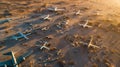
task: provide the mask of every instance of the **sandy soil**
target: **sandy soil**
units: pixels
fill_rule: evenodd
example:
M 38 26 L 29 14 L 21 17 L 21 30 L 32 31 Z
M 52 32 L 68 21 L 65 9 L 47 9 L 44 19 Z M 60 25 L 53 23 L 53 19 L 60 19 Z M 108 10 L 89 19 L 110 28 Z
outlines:
M 22 63 L 18 66 L 21 67 L 120 67 L 120 24 L 119 20 L 120 16 L 120 0 L 1 0 L 0 5 L 0 18 L 3 19 L 7 18 L 11 18 L 14 19 L 9 22 L 10 23 L 0 24 L 0 59 L 1 61 L 10 59 L 10 57 L 4 56 L 2 54 L 11 50 L 15 52 L 17 58 L 20 54 L 21 55 L 27 51 L 33 50 L 34 51 L 32 55 Z M 27 40 L 23 39 L 18 41 L 12 40 L 9 39 L 10 36 L 14 35 L 14 34 L 19 31 L 24 32 L 28 31 L 32 33 L 29 37 L 28 35 L 29 40 Z M 100 47 L 99 49 L 88 48 L 82 44 L 78 43 L 81 41 L 85 41 L 87 44 L 91 36 L 93 36 L 93 41 L 92 43 Z M 50 46 L 49 46 L 51 50 L 40 50 L 40 47 L 35 45 L 40 45 L 44 44 L 39 42 L 44 41 L 49 42 Z M 63 13 L 53 12 L 48 11 L 47 8 L 55 6 L 66 10 Z M 84 24 L 86 20 L 89 20 L 89 25 L 93 26 L 91 27 L 93 28 L 83 28 L 79 26 L 79 22 Z M 49 14 L 51 19 L 52 20 L 42 20 L 40 16 L 47 15 Z M 5 10 L 7 10 L 11 15 L 6 16 L 5 14 Z M 80 10 L 80 15 L 75 15 L 75 13 Z M 63 24 L 63 22 L 69 20 L 68 24 Z M 61 25 L 61 28 L 56 27 Z M 33 28 L 32 31 L 28 29 Z M 34 25 L 29 25 L 31 23 Z

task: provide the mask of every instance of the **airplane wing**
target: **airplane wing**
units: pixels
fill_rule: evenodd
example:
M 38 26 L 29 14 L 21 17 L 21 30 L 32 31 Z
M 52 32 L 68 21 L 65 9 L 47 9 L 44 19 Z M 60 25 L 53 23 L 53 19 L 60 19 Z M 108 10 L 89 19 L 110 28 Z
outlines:
M 48 16 L 44 17 L 44 20 L 49 19 L 50 15 L 46 15 Z
M 6 61 L 0 62 L 0 67 L 6 67 L 4 66 L 13 67 L 12 62 L 12 60 L 8 60 Z
M 79 15 L 80 14 L 80 10 L 75 13 L 77 15 Z
M 88 47 L 92 45 L 93 38 L 92 36 L 89 42 Z
M 84 26 L 84 24 L 79 24 L 80 26 Z
M 10 39 L 12 39 L 19 40 L 17 39 L 24 37 L 22 36 L 14 36 Z
M 12 36 L 11 39 L 13 39 L 17 40 L 19 39 L 15 36 Z
M 22 62 L 33 53 L 33 51 L 29 51 L 31 52 L 28 52 L 24 54 L 21 56 L 20 56 L 16 59 L 18 64 L 20 64 Z
M 48 50 L 50 50 L 50 48 L 45 46 L 42 46 L 40 49 L 42 50 L 44 48 Z
M 85 45 L 87 45 L 89 44 L 82 41 L 78 42 Z
M 86 20 L 86 23 L 84 25 L 86 26 L 88 24 L 88 20 Z
M 65 9 L 56 9 L 56 11 L 65 11 Z
M 55 9 L 51 8 L 48 8 L 48 10 L 53 11 Z
M 28 33 L 28 34 L 25 35 L 27 36 L 31 34 L 32 33 Z
M 57 7 L 52 7 L 47 9 L 50 11 L 56 11 L 57 9 Z
M 95 48 L 99 48 L 101 47 L 94 45 L 90 45 Z
M 86 25 L 86 27 L 92 28 L 91 27 L 93 26 Z

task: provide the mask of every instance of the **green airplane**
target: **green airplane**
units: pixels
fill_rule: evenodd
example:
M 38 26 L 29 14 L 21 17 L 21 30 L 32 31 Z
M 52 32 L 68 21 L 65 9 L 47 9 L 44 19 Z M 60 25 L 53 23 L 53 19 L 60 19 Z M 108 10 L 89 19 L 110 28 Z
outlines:
M 0 20 L 0 24 L 3 24 L 8 22 L 13 19 L 9 18 L 6 18 L 8 19 Z
M 22 62 L 34 52 L 32 51 L 26 52 L 26 53 L 22 55 L 17 58 L 15 58 L 14 52 L 10 51 L 12 52 L 9 52 L 2 55 L 10 55 L 11 57 L 11 59 L 6 61 L 0 62 L 0 67 L 18 67 L 18 63 L 19 64 Z

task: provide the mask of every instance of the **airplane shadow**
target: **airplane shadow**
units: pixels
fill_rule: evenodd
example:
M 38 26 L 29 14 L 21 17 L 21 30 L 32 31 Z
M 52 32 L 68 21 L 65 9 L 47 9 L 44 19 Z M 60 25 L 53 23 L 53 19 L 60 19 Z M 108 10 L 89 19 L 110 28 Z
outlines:
M 4 46 L 6 47 L 2 49 L 0 49 L 0 52 L 5 50 L 13 46 L 18 43 L 20 42 L 13 40 L 5 40 L 4 43 L 3 47 Z

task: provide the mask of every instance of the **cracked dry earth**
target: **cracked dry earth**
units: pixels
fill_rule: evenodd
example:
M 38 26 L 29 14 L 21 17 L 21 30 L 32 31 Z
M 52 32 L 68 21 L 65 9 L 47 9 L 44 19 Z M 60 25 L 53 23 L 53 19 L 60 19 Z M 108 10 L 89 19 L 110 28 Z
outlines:
M 19 67 L 120 67 L 120 24 L 119 20 L 120 16 L 119 8 L 120 8 L 119 0 L 106 0 L 108 1 L 102 0 L 1 0 L 0 7 L 0 18 L 3 19 L 7 18 L 11 18 L 14 19 L 9 22 L 10 23 L 0 24 L 0 60 L 2 61 L 10 59 L 10 57 L 1 55 L 4 53 L 13 50 L 11 51 L 15 52 L 15 56 L 17 57 L 21 55 L 27 51 L 33 50 L 33 51 L 32 55 L 19 65 Z M 27 37 L 30 39 L 26 40 L 24 38 L 17 41 L 8 39 L 11 36 L 17 33 L 18 32 L 29 32 L 32 34 Z M 101 48 L 93 48 L 91 47 L 89 48 L 80 43 L 80 41 L 85 41 L 83 42 L 89 43 L 91 37 L 92 35 L 93 39 L 92 44 L 93 44 L 100 47 Z M 54 6 L 66 10 L 63 12 L 52 12 L 47 9 L 47 8 L 51 7 L 55 7 Z M 44 44 L 45 41 L 49 44 L 47 46 L 51 49 L 49 50 L 46 49 L 40 50 L 40 46 Z M 80 26 L 79 24 L 85 24 L 86 20 L 88 20 L 88 25 L 93 26 L 90 28 L 85 28 Z M 49 14 L 51 19 L 49 20 L 42 20 L 40 16 L 47 15 Z M 11 15 L 7 16 L 4 16 L 4 14 L 6 9 Z M 79 11 L 80 11 L 79 15 L 75 14 Z

